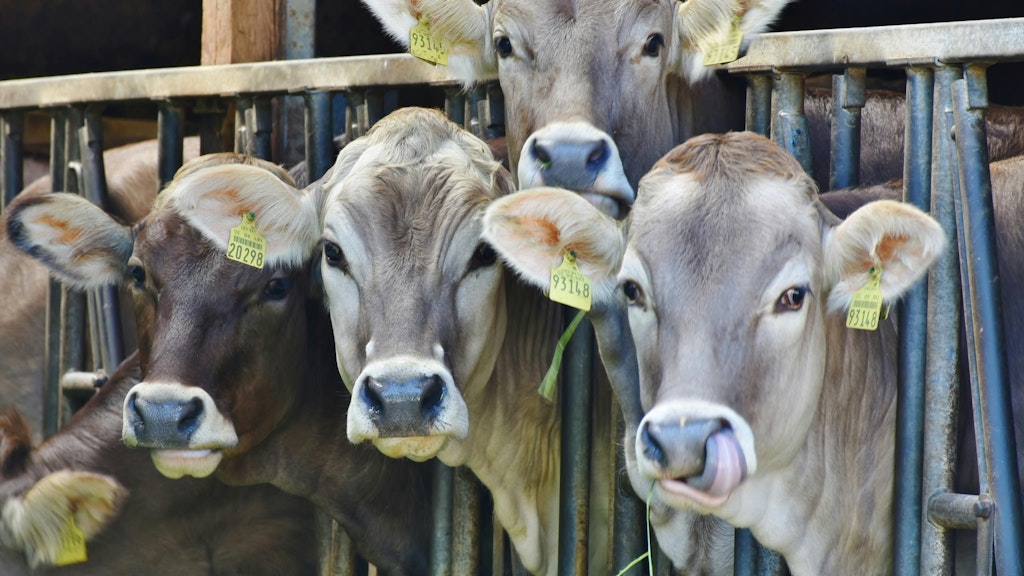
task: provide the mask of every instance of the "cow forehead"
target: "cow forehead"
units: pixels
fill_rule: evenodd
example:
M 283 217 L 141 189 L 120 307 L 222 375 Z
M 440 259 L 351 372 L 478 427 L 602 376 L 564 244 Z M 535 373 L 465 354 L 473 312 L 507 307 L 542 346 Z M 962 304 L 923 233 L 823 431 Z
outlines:
M 637 0 L 624 2 L 616 0 L 494 0 L 493 20 L 495 25 L 512 22 L 527 22 L 541 30 L 548 28 L 581 23 L 605 27 L 625 22 L 632 22 L 638 17 L 654 13 L 671 14 L 673 2 L 666 0 Z

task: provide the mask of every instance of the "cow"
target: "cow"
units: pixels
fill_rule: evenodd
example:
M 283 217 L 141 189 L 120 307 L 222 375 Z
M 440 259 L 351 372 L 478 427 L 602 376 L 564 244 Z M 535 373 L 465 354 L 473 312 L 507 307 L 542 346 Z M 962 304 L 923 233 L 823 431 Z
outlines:
M 386 458 L 371 448 L 351 445 L 346 437 L 344 412 L 349 398 L 333 364 L 334 348 L 329 320 L 317 296 L 310 266 L 320 233 L 316 209 L 277 166 L 242 155 L 222 154 L 201 157 L 181 168 L 149 214 L 130 229 L 75 195 L 56 194 L 16 201 L 10 207 L 7 232 L 14 244 L 47 264 L 54 274 L 72 286 L 87 287 L 123 282 L 133 291 L 143 381 L 126 392 L 123 400 L 123 439 L 128 445 L 148 449 L 155 467 L 168 478 L 215 476 L 229 485 L 268 483 L 309 500 L 336 519 L 346 530 L 363 556 L 386 574 L 419 574 L 427 571 L 430 535 L 430 468 L 407 461 Z M 266 243 L 261 269 L 226 258 L 231 231 L 251 212 L 253 225 Z
M 891 561 L 895 407 L 895 314 L 880 321 L 875 331 L 846 328 L 847 310 L 868 282 L 877 282 L 877 297 L 891 302 L 917 281 L 948 244 L 940 225 L 914 207 L 893 201 L 870 202 L 841 222 L 819 201 L 815 186 L 793 158 L 761 136 L 742 132 L 697 137 L 667 153 L 641 182 L 639 198 L 625 223 L 610 219 L 571 193 L 553 189 L 528 190 L 493 203 L 485 217 L 485 238 L 522 277 L 535 286 L 547 287 L 550 271 L 571 250 L 604 310 L 626 310 L 629 326 L 617 348 L 632 348 L 635 372 L 618 393 L 639 403 L 643 418 L 627 437 L 627 468 L 635 491 L 652 497 L 652 521 L 664 551 L 677 563 L 682 556 L 672 545 L 691 536 L 669 525 L 675 510 L 713 514 L 738 527 L 749 527 L 760 542 L 782 553 L 793 574 L 889 573 Z
M 412 31 L 424 38 L 417 24 L 424 20 L 433 39 L 448 43 L 448 63 L 452 74 L 466 85 L 497 76 L 504 94 L 510 163 L 520 188 L 547 185 L 578 190 L 613 216 L 622 217 L 635 196 L 636 183 L 666 151 L 696 134 L 744 129 L 745 81 L 703 66 L 704 52 L 725 40 L 734 20 L 745 41 L 767 30 L 790 0 L 644 0 L 625 2 L 618 0 L 491 0 L 480 7 L 472 0 L 363 0 L 389 36 L 408 49 Z M 902 95 L 870 97 L 862 113 L 864 138 L 861 183 L 878 184 L 902 175 L 904 111 Z M 815 174 L 824 191 L 828 178 L 831 97 L 825 90 L 809 91 L 805 104 Z M 994 160 L 1024 153 L 1024 121 L 1019 110 L 997 117 L 1006 127 L 998 131 L 990 124 L 992 143 L 989 157 Z
M 133 355 L 112 374 L 108 382 L 59 433 L 34 449 L 30 443 L 31 430 L 13 409 L 0 415 L 0 545 L 11 553 L 0 557 L 0 572 L 6 575 L 31 574 L 223 574 L 315 574 L 315 548 L 313 508 L 309 502 L 266 485 L 229 487 L 213 478 L 173 481 L 158 473 L 145 452 L 128 448 L 120 440 L 123 397 L 141 378 L 138 353 Z M 61 568 L 62 538 L 70 518 L 83 534 L 86 561 Z
M 0 222 L 0 273 L 6 280 L 4 294 L 5 305 L 0 310 L 0 383 L 4 404 L 16 406 L 25 418 L 37 441 L 41 440 L 44 384 L 44 366 L 45 316 L 48 275 L 45 267 L 11 246 Z M 134 223 L 146 214 L 155 199 L 159 185 L 157 177 L 158 145 L 157 140 L 149 140 L 104 151 L 110 212 L 123 222 Z M 35 197 L 51 192 L 51 177 L 45 176 L 31 182 L 18 196 Z M 185 161 L 199 155 L 199 138 L 185 138 L 183 149 Z M 133 339 L 131 331 L 126 329 L 125 339 L 129 342 Z M 131 328 L 132 322 L 125 322 L 126 328 Z

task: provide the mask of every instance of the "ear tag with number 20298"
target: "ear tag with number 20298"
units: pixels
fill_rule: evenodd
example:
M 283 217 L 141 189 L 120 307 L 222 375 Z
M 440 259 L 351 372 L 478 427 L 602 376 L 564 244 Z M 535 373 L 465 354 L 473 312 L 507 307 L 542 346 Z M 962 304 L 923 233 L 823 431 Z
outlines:
M 228 243 L 227 258 L 259 269 L 263 268 L 266 255 L 266 240 L 257 230 L 254 223 L 255 213 L 249 212 L 243 215 L 241 223 L 237 226 L 231 229 Z
M 867 330 L 876 330 L 878 326 L 883 299 L 880 289 L 880 282 L 882 274 L 882 267 L 872 267 L 868 283 L 853 294 L 846 321 L 846 327 L 854 329 Z

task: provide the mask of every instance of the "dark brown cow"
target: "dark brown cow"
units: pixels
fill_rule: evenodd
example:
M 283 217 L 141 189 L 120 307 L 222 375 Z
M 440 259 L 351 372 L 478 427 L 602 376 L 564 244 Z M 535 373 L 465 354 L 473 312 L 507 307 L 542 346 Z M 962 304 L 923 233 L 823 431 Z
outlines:
M 144 380 L 125 397 L 123 436 L 128 445 L 150 448 L 153 461 L 166 476 L 207 476 L 215 471 L 220 479 L 231 484 L 269 483 L 309 499 L 336 518 L 352 536 L 360 553 L 386 573 L 419 574 L 426 572 L 429 542 L 429 468 L 384 457 L 370 448 L 352 446 L 346 439 L 344 414 L 349 398 L 333 364 L 333 338 L 323 307 L 311 294 L 309 263 L 320 232 L 315 209 L 300 214 L 287 211 L 303 201 L 281 170 L 252 159 L 230 154 L 204 157 L 183 167 L 150 214 L 131 230 L 75 196 L 53 195 L 13 203 L 7 228 L 15 244 L 47 263 L 59 277 L 79 287 L 126 281 L 134 293 Z M 255 226 L 267 242 L 262 270 L 226 259 L 228 232 L 249 212 L 256 213 Z
M 56 435 L 32 451 L 27 426 L 13 410 L 0 415 L 0 544 L 11 552 L 0 557 L 0 572 L 7 576 L 28 573 L 29 564 L 36 567 L 31 574 L 69 574 L 84 575 L 143 574 L 158 575 L 196 574 L 309 575 L 315 573 L 315 546 L 313 508 L 309 502 L 269 486 L 229 487 L 213 478 L 173 481 L 156 472 L 147 453 L 127 448 L 120 440 L 123 397 L 141 378 L 137 354 L 132 356 L 111 377 L 109 383 Z M 85 562 L 54 568 L 66 522 L 72 517 L 87 538 Z
M 43 409 L 45 316 L 48 276 L 45 267 L 12 247 L 0 222 L 0 274 L 5 280 L 3 291 L 4 305 L 0 310 L 0 393 L 3 397 L 2 405 L 15 405 L 26 419 L 37 440 L 41 439 Z M 157 172 L 158 146 L 155 139 L 108 150 L 104 154 L 111 213 L 123 222 L 135 222 L 147 213 L 156 197 L 158 186 Z M 51 188 L 49 175 L 31 182 L 18 196 L 33 197 L 49 193 Z M 185 138 L 184 159 L 189 160 L 199 155 L 199 138 Z M 130 331 L 125 340 L 132 340 Z

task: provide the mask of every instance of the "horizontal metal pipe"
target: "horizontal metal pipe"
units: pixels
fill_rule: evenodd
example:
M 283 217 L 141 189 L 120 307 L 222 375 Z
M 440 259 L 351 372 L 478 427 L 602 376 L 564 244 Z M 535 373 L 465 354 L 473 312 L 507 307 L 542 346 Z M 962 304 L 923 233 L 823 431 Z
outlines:
M 947 529 L 966 529 L 973 530 L 977 528 L 980 518 L 987 518 L 992 515 L 993 508 L 990 501 L 981 501 L 977 495 L 958 494 L 945 492 L 937 492 L 929 497 L 927 507 L 929 520 Z

